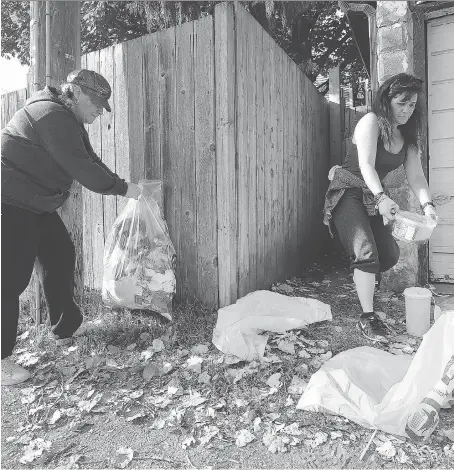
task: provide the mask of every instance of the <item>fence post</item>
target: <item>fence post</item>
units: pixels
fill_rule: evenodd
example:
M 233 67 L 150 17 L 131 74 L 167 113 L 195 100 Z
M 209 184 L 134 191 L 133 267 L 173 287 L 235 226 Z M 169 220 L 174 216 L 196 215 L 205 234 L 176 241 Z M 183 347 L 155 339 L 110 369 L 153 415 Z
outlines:
M 342 164 L 342 137 L 343 127 L 342 123 L 343 119 L 343 101 L 341 97 L 340 80 L 340 69 L 338 66 L 329 70 L 329 89 L 330 133 L 330 166 Z

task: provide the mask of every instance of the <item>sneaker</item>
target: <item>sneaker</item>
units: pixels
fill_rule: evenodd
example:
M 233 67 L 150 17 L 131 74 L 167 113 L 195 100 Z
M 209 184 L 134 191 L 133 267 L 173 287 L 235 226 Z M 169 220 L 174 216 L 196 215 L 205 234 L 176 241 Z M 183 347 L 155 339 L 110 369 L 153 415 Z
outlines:
M 387 336 L 391 334 L 389 327 L 377 316 L 374 314 L 370 316 L 365 318 L 361 317 L 357 324 L 357 327 L 363 336 L 370 340 L 375 341 L 384 342 L 388 342 Z
M 29 379 L 31 375 L 27 370 L 14 363 L 11 359 L 7 358 L 1 360 L 1 386 L 9 386 L 19 384 Z

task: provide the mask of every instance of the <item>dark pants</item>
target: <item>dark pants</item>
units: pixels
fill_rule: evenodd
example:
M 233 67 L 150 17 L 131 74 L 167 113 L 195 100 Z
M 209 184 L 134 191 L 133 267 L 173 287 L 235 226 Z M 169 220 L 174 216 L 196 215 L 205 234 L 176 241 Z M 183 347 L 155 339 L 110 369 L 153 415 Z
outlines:
M 75 248 L 65 226 L 58 214 L 54 213 L 37 215 L 28 211 L 2 203 L 1 227 L 2 271 L 1 319 L 2 359 L 11 355 L 16 342 L 19 311 L 19 296 L 26 289 L 32 274 L 36 257 L 42 269 L 42 281 L 49 312 L 50 321 L 53 333 L 60 338 L 70 337 L 82 323 L 82 315 L 74 300 L 73 294 L 74 288 Z
M 386 271 L 393 267 L 398 261 L 401 252 L 388 227 L 384 225 L 382 216 L 368 216 L 366 209 L 362 201 L 362 190 L 358 188 L 347 189 L 333 211 L 332 219 L 343 246 L 347 253 L 352 258 L 351 268 L 370 273 L 377 273 Z

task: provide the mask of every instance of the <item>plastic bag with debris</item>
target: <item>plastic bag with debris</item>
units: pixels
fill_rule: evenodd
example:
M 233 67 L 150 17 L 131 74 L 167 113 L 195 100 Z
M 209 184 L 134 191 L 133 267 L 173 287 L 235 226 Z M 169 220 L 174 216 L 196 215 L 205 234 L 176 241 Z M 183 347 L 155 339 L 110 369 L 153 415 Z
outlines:
M 231 354 L 244 360 L 251 361 L 255 359 L 260 359 L 264 356 L 268 335 L 260 333 L 267 331 L 281 333 L 293 329 L 302 328 L 309 324 L 332 319 L 330 306 L 316 299 L 297 297 L 289 297 L 278 293 L 261 290 L 249 294 L 239 299 L 235 304 L 219 309 L 217 323 L 213 332 L 212 343 L 221 351 L 226 354 Z
M 138 183 L 142 189 L 142 193 L 138 200 L 130 199 L 122 212 L 116 219 L 107 239 L 104 252 L 104 267 L 102 289 L 103 300 L 108 306 L 135 309 L 154 310 L 171 321 L 172 302 L 176 286 L 174 270 L 176 255 L 160 206 L 162 198 L 162 183 L 158 181 L 151 181 L 143 180 Z
M 411 437 L 406 426 L 410 416 L 419 408 L 420 404 L 443 377 L 447 366 L 454 356 L 454 311 L 448 311 L 441 315 L 429 331 L 425 334 L 422 342 L 415 356 L 395 355 L 372 347 L 359 347 L 339 353 L 323 365 L 311 378 L 297 406 L 299 410 L 327 412 L 341 415 L 363 426 L 376 429 L 403 437 Z M 446 383 L 450 389 L 450 393 L 443 397 L 443 406 L 450 407 L 454 381 L 451 376 L 451 381 Z

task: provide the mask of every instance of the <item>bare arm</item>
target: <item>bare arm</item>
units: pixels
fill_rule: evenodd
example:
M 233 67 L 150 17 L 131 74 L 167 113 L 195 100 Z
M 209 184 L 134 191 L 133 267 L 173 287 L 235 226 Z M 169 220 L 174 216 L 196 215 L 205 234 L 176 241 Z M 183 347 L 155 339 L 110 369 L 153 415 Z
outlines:
M 409 185 L 415 195 L 419 201 L 421 205 L 427 202 L 431 201 L 431 196 L 427 181 L 423 171 L 420 157 L 417 150 L 414 146 L 409 146 L 404 163 L 404 168 Z
M 354 131 L 353 142 L 357 146 L 359 166 L 363 177 L 366 184 L 373 194 L 376 195 L 384 190 L 383 188 L 375 168 L 376 153 L 379 130 L 377 118 L 374 113 L 368 113 L 359 121 Z

